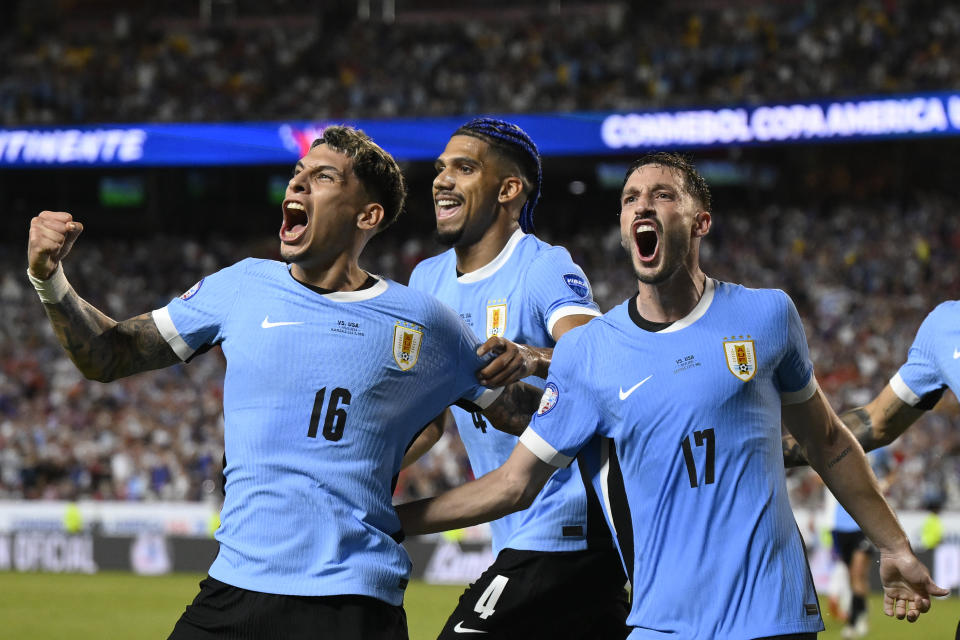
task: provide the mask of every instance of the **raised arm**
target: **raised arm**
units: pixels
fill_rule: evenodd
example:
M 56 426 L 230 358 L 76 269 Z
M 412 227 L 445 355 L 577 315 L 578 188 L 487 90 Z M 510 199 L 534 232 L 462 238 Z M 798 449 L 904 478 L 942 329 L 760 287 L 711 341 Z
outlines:
M 57 339 L 85 377 L 104 382 L 148 370 L 169 366 L 181 361 L 160 334 L 150 314 L 145 314 L 120 322 L 115 321 L 78 296 L 66 280 L 61 262 L 69 252 L 84 227 L 68 213 L 43 211 L 31 221 L 28 244 L 28 275 L 38 292 Z
M 522 443 L 518 443 L 508 459 L 502 466 L 479 478 L 434 497 L 399 505 L 396 509 L 405 534 L 414 535 L 444 531 L 473 525 L 493 520 L 528 507 L 557 467 L 542 461 Z
M 864 450 L 868 452 L 891 443 L 898 437 L 924 413 L 924 410 L 911 406 L 900 399 L 888 383 L 878 396 L 865 406 L 852 409 L 841 414 L 839 418 L 845 424 Z M 807 465 L 807 459 L 798 442 L 789 432 L 785 431 L 781 434 L 785 467 L 793 467 Z
M 913 622 L 930 608 L 930 595 L 945 595 L 949 592 L 935 585 L 926 569 L 913 554 L 908 541 L 893 512 L 880 493 L 877 481 L 868 464 L 864 452 L 847 427 L 833 411 L 822 392 L 818 389 L 810 399 L 802 403 L 783 406 L 782 421 L 807 455 L 812 466 L 841 504 L 859 524 L 866 535 L 880 549 L 881 557 L 880 573 L 884 587 L 884 613 Z

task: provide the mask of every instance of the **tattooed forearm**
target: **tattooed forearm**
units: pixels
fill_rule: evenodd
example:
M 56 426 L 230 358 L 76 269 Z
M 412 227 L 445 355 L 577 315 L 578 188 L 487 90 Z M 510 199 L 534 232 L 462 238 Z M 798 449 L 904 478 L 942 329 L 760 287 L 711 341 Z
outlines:
M 870 415 L 864 407 L 858 407 L 840 415 L 841 419 L 850 430 L 861 445 L 865 452 L 881 447 L 883 443 L 879 442 L 874 433 L 873 422 Z
M 782 445 L 784 461 L 784 466 L 787 468 L 809 465 L 809 463 L 802 448 L 793 436 L 787 433 L 782 433 Z
M 833 467 L 849 454 L 851 453 L 852 447 L 848 446 L 836 456 L 827 463 L 827 470 Z
M 59 304 L 45 304 L 44 306 L 58 340 L 81 372 L 88 378 L 105 382 L 139 372 L 171 365 L 180 360 L 161 336 L 150 314 L 146 314 L 118 323 L 104 314 L 71 291 Z
M 521 382 L 508 385 L 494 402 L 484 410 L 483 414 L 496 429 L 519 436 L 529 423 L 532 414 L 537 410 L 542 393 L 541 389 Z

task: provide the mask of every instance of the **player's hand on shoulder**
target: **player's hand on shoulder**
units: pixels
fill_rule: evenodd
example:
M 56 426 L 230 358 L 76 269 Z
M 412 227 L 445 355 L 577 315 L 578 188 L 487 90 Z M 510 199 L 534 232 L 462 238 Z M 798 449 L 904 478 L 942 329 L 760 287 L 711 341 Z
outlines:
M 478 348 L 477 353 L 481 356 L 492 353 L 495 357 L 476 373 L 480 383 L 489 388 L 495 388 L 505 386 L 531 375 L 536 371 L 538 359 L 538 353 L 529 346 L 515 343 L 502 337 L 496 336 L 490 338 Z
M 28 239 L 28 268 L 33 276 L 42 280 L 48 279 L 56 270 L 60 262 L 69 252 L 83 228 L 82 224 L 74 220 L 72 215 L 66 212 L 43 211 L 32 219 Z
M 881 553 L 880 573 L 884 594 L 883 603 L 884 613 L 888 616 L 894 616 L 898 619 L 906 619 L 910 622 L 915 622 L 921 614 L 927 612 L 931 607 L 930 596 L 948 596 L 949 590 L 940 587 L 934 583 L 927 569 L 910 550 L 898 553 Z

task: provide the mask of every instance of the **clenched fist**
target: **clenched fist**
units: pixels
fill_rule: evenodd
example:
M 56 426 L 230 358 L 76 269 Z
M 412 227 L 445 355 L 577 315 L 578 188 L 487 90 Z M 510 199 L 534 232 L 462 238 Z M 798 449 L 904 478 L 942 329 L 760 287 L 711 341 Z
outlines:
M 61 260 L 69 253 L 73 244 L 83 229 L 83 225 L 73 220 L 72 214 L 64 212 L 42 211 L 38 216 L 34 217 L 31 221 L 28 243 L 28 265 L 30 273 L 35 277 L 44 280 L 48 279 L 56 270 Z

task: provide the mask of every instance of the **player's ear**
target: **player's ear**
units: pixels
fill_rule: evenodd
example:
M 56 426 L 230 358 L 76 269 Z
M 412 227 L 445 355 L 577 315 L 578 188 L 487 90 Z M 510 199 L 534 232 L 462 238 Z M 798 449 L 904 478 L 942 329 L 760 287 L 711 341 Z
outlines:
M 357 214 L 357 228 L 364 230 L 374 230 L 378 228 L 383 219 L 385 214 L 383 206 L 378 203 L 373 202 L 365 205 Z
M 707 235 L 711 227 L 712 219 L 710 212 L 702 210 L 695 214 L 694 223 L 692 230 L 692 237 L 702 237 Z
M 500 190 L 498 196 L 498 200 L 500 204 L 506 204 L 523 195 L 523 182 L 518 176 L 506 176 L 501 182 Z

